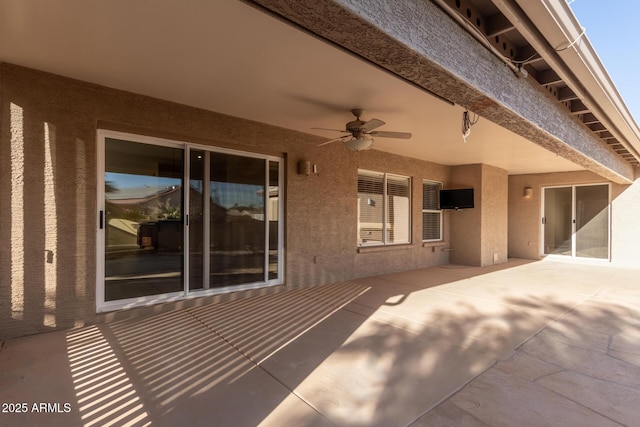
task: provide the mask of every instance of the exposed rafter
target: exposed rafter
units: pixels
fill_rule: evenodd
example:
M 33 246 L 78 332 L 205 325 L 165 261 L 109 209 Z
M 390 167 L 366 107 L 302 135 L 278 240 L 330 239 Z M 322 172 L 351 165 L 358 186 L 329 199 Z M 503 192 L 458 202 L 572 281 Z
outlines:
M 595 133 L 610 147 L 615 143 L 614 151 L 634 166 L 638 166 L 640 162 L 624 147 L 598 118 L 563 79 L 525 39 L 518 31 L 517 27 L 494 5 L 495 1 L 477 0 L 444 0 L 452 9 L 456 11 L 482 33 L 486 39 L 507 61 L 524 68 L 529 76 L 568 109 L 569 113 L 579 118 L 589 130 Z

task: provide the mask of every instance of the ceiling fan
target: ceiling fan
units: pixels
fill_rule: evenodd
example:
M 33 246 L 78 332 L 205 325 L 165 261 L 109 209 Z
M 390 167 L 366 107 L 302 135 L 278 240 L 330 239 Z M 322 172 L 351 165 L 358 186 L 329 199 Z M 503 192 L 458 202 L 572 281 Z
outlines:
M 342 141 L 349 150 L 358 151 L 370 149 L 373 143 L 373 136 L 379 137 L 403 139 L 410 139 L 413 134 L 405 132 L 377 131 L 376 129 L 386 123 L 376 118 L 366 121 L 361 120 L 360 117 L 363 113 L 363 109 L 354 109 L 350 110 L 356 119 L 347 123 L 344 130 L 320 128 L 311 128 L 313 129 L 333 131 L 342 133 L 345 135 L 323 142 L 317 146 L 322 146 L 337 141 Z M 350 137 L 350 139 L 344 139 Z

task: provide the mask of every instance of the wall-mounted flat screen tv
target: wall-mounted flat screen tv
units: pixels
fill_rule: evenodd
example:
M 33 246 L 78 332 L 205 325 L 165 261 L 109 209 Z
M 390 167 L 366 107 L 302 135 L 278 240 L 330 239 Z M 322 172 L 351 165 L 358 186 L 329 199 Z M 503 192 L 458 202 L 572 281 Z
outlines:
M 440 209 L 465 209 L 474 208 L 474 188 L 468 188 L 466 189 L 457 189 L 441 190 L 439 195 Z

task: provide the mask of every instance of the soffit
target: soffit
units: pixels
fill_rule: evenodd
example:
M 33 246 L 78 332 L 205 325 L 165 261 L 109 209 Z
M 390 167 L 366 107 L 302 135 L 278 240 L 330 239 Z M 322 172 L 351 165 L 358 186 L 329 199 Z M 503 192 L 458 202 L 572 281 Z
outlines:
M 448 7 L 448 11 L 459 15 L 471 23 L 476 29 L 475 34 L 487 40 L 493 47 L 496 54 L 512 64 L 521 66 L 527 73 L 530 79 L 540 85 L 566 109 L 568 113 L 577 117 L 601 141 L 634 166 L 639 166 L 640 131 L 590 43 L 568 5 L 562 0 L 553 1 L 507 0 L 442 0 Z
M 467 143 L 463 142 L 460 130 L 463 109 L 445 102 L 349 54 L 238 1 L 207 1 L 177 2 L 166 0 L 132 2 L 121 0 L 107 2 L 14 0 L 2 2 L 0 17 L 0 60 L 65 76 L 312 134 L 328 139 L 335 137 L 334 133 L 311 129 L 317 127 L 341 129 L 353 118 L 349 111 L 353 108 L 365 108 L 364 119 L 379 118 L 387 123 L 381 130 L 413 132 L 411 141 L 376 138 L 373 148 L 448 165 L 484 163 L 505 169 L 512 174 L 578 170 L 582 168 L 501 127 L 482 119 L 474 126 Z

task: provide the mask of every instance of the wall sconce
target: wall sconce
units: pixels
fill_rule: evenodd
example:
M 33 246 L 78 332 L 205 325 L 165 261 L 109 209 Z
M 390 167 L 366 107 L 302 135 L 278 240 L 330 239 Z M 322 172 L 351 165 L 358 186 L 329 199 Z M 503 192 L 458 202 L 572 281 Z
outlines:
M 524 198 L 528 199 L 532 198 L 533 194 L 533 190 L 532 187 L 525 187 L 524 190 Z
M 300 160 L 298 163 L 298 174 L 300 175 L 304 175 L 309 176 L 311 173 L 311 162 L 307 160 Z
M 315 174 L 319 174 L 317 164 L 312 164 L 311 161 L 302 159 L 298 161 L 298 174 L 307 176 L 311 175 L 311 173 Z

